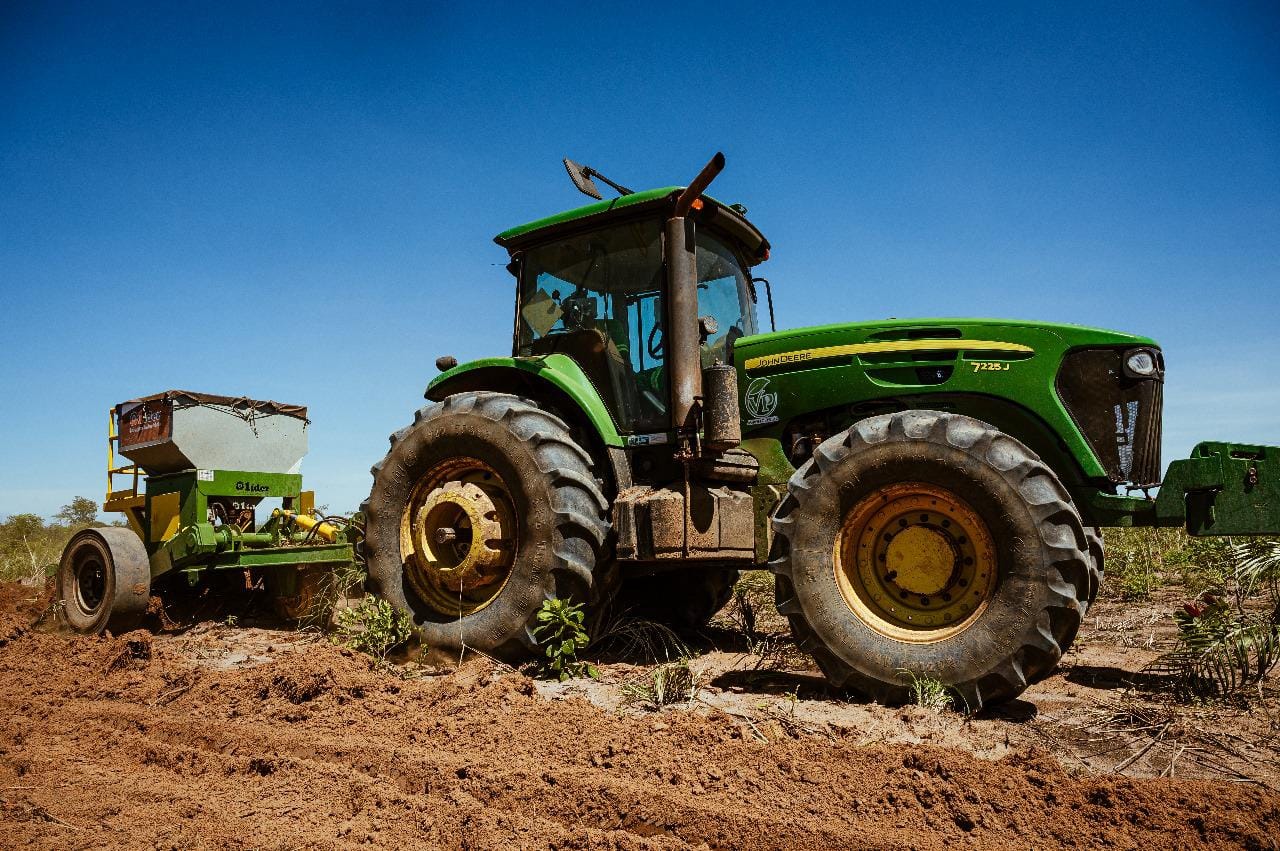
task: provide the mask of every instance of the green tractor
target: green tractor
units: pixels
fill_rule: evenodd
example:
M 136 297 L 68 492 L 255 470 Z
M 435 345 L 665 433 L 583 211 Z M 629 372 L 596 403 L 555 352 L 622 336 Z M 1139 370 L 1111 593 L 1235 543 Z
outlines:
M 725 163 L 718 153 L 690 185 L 633 192 L 570 160 L 564 162 L 578 189 L 599 200 L 598 177 L 619 195 L 499 233 L 517 284 L 512 355 L 464 363 L 443 356 L 412 424 L 392 435 L 365 507 L 365 551 L 373 590 L 409 615 L 432 648 L 475 649 L 515 662 L 536 652 L 535 615 L 546 600 L 565 597 L 598 614 L 611 604 L 697 627 L 724 605 L 741 570 L 768 569 L 776 576 L 776 605 L 831 682 L 885 703 L 904 700 L 912 676 L 931 676 L 955 688 L 971 709 L 1013 697 L 1054 669 L 1098 592 L 1105 565 L 1100 526 L 1185 526 L 1196 536 L 1280 533 L 1280 448 L 1206 443 L 1160 476 L 1163 353 L 1147 337 L 1059 324 L 973 319 L 891 320 L 765 331 L 757 314 L 762 294 L 773 316 L 771 287 L 750 271 L 769 257 L 769 244 L 741 208 L 703 194 Z

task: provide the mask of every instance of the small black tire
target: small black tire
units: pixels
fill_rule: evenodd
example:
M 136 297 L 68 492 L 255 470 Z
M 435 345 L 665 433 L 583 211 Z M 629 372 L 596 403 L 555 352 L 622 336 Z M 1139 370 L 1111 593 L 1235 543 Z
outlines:
M 615 607 L 631 616 L 668 625 L 676 629 L 693 631 L 701 628 L 732 599 L 734 586 L 739 579 L 739 571 L 731 568 L 687 568 L 648 576 L 627 577 L 623 580 Z
M 62 618 L 71 629 L 84 634 L 99 634 L 108 630 L 118 634 L 136 628 L 149 604 L 151 579 L 148 555 L 142 541 L 131 529 L 113 527 L 86 529 L 74 535 L 64 548 L 57 573 L 57 587 Z
M 968 712 L 1018 696 L 1031 682 L 1050 673 L 1076 635 L 1090 590 L 1092 560 L 1084 527 L 1068 493 L 1053 472 L 1022 443 L 987 424 L 963 415 L 919 410 L 870 417 L 823 442 L 793 477 L 772 521 L 776 537 L 769 567 L 775 572 L 779 611 L 788 617 L 797 643 L 811 654 L 830 681 L 888 705 L 908 701 L 912 677 L 926 676 L 939 680 L 957 693 Z M 854 504 L 902 482 L 924 482 L 959 495 L 989 529 L 995 572 L 988 597 L 956 631 L 938 631 L 939 640 L 907 641 L 891 637 L 856 614 L 837 584 L 835 543 Z
M 372 470 L 375 484 L 365 505 L 365 554 L 371 591 L 410 617 L 422 641 L 434 651 L 461 652 L 468 647 L 517 664 L 539 651 L 533 631 L 536 614 L 546 600 L 567 599 L 593 610 L 603 608 L 616 584 L 608 574 L 617 569 L 609 553 L 608 504 L 593 471 L 594 463 L 588 452 L 572 438 L 568 425 L 530 400 L 494 392 L 464 392 L 418 410 L 412 425 L 390 436 L 391 450 Z M 461 457 L 477 459 L 496 471 L 509 492 L 517 521 L 515 551 L 507 579 L 493 599 L 477 611 L 449 617 L 431 606 L 414 589 L 401 548 L 401 518 L 408 509 L 415 486 L 435 467 Z

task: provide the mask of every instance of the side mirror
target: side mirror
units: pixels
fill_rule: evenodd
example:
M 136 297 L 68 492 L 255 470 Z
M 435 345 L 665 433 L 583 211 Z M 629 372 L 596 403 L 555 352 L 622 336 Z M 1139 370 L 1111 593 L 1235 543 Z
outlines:
M 564 157 L 563 163 L 572 181 L 577 189 L 584 194 L 598 200 L 602 200 L 602 194 L 596 185 L 587 174 L 588 168 Z
M 753 301 L 756 300 L 754 284 L 758 282 L 764 283 L 766 290 L 771 328 L 772 332 L 777 330 L 774 312 L 771 284 L 768 279 L 761 277 L 754 277 L 749 280 L 752 285 L 752 293 Z

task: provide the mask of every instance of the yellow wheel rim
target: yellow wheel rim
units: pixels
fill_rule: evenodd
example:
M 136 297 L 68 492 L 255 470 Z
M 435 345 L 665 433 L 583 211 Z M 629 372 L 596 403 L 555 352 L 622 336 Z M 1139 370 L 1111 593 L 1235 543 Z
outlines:
M 447 617 L 460 617 L 481 610 L 495 599 L 508 581 L 516 552 L 517 530 L 516 517 L 509 491 L 499 475 L 485 463 L 471 458 L 455 458 L 435 464 L 417 483 L 401 517 L 400 540 L 407 581 L 420 599 L 435 611 Z
M 986 524 L 964 500 L 947 489 L 915 481 L 887 486 L 863 498 L 846 513 L 835 546 L 835 581 L 851 611 L 868 626 L 887 637 L 910 643 L 930 643 L 950 638 L 974 623 L 994 594 L 998 575 L 995 547 Z

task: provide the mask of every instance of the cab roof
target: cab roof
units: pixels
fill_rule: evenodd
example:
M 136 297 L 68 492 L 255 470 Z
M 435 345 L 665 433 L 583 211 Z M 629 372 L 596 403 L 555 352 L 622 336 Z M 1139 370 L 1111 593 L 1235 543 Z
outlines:
M 493 240 L 513 255 L 530 246 L 577 231 L 590 230 L 607 225 L 613 221 L 663 212 L 669 213 L 684 187 L 674 186 L 647 190 L 589 204 L 511 228 L 497 235 Z M 769 249 L 768 240 L 738 211 L 707 196 L 702 196 L 703 208 L 691 214 L 699 226 L 709 226 L 724 233 L 738 242 L 752 266 L 768 258 Z

